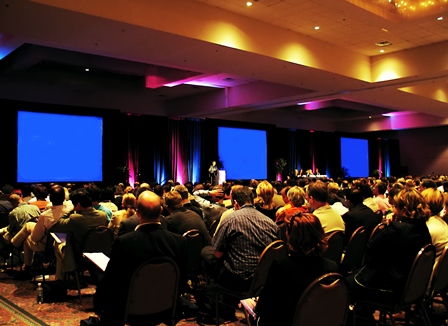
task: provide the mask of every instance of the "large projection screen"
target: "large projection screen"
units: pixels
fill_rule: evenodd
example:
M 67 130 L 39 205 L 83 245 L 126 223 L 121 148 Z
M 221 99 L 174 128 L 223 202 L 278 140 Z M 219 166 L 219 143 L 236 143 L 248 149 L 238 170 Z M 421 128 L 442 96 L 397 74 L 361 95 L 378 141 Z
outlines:
M 218 155 L 223 164 L 226 171 L 226 178 L 232 180 L 238 180 L 255 179 L 262 180 L 267 179 L 267 142 L 265 130 L 259 130 L 238 128 L 226 127 L 218 127 Z
M 368 150 L 368 140 L 362 139 L 341 137 L 341 166 L 347 168 L 349 176 L 354 177 L 365 177 L 369 176 L 368 167 L 369 163 Z
M 31 183 L 41 182 L 102 181 L 102 147 L 103 121 L 101 117 L 19 111 L 17 121 L 17 182 Z

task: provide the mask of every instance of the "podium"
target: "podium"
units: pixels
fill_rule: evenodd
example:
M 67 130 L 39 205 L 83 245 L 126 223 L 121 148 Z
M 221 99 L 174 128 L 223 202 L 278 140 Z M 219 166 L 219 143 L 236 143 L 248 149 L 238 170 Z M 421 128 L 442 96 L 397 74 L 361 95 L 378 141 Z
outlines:
M 218 184 L 220 185 L 226 182 L 226 171 L 224 170 L 218 170 Z

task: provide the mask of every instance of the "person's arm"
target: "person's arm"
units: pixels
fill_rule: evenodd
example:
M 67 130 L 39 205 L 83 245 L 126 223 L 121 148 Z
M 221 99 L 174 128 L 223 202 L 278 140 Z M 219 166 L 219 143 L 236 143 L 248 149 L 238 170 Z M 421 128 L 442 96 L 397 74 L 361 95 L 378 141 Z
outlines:
M 31 234 L 31 238 L 34 242 L 38 242 L 42 240 L 42 239 L 45 235 L 45 227 L 44 223 L 45 219 L 45 216 L 41 215 L 42 216 L 39 216 L 38 220 Z

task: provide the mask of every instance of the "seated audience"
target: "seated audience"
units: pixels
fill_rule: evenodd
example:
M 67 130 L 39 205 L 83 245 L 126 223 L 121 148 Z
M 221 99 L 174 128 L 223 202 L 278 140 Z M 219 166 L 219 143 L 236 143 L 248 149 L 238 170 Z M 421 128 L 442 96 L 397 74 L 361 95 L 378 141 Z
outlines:
M 183 293 L 186 282 L 187 239 L 162 228 L 159 218 L 162 210 L 159 196 L 150 191 L 143 191 L 138 198 L 137 207 L 137 216 L 141 219 L 136 231 L 118 237 L 113 244 L 109 263 L 97 288 L 94 298 L 94 309 L 100 318 L 100 325 L 125 325 L 124 314 L 131 277 L 136 269 L 144 262 L 152 258 L 161 257 L 168 257 L 176 261 L 180 271 L 180 286 L 179 293 Z M 151 325 L 160 324 L 160 320 L 139 322 L 139 316 L 132 316 L 132 320 L 126 320 L 128 324 Z M 154 316 L 154 319 L 166 317 L 162 314 Z M 144 318 L 148 316 L 140 316 Z
M 11 239 L 19 232 L 26 223 L 31 221 L 36 223 L 40 213 L 39 207 L 23 202 L 23 198 L 16 194 L 11 194 L 9 198 L 10 203 L 12 208 L 8 216 L 9 220 L 9 224 L 1 229 L 0 230 L 0 264 L 4 265 L 9 252 L 8 247 L 11 243 Z
M 307 200 L 309 205 L 313 210 L 313 214 L 318 217 L 324 230 L 325 234 L 335 231 L 344 231 L 345 227 L 344 223 L 341 217 L 327 202 L 328 196 L 327 188 L 325 183 L 318 179 L 317 181 L 308 185 L 307 196 Z
M 387 210 L 391 207 L 391 206 L 388 201 L 384 194 L 386 193 L 387 189 L 387 184 L 383 182 L 379 182 L 378 184 L 377 182 L 373 190 L 373 192 L 375 197 L 374 198 L 375 202 L 378 204 L 379 210 L 381 210 L 384 215 Z
M 331 206 L 338 214 L 342 216 L 346 213 L 347 213 L 349 209 L 345 206 L 343 205 L 342 200 L 344 200 L 335 193 L 331 192 L 329 192 L 327 201 Z
M 122 209 L 114 213 L 113 214 L 108 226 L 114 233 L 116 236 L 121 222 L 127 219 L 136 214 L 137 200 L 133 193 L 127 193 L 122 196 L 122 203 L 121 205 Z
M 373 212 L 377 212 L 379 209 L 379 207 L 377 203 L 374 199 L 373 197 L 374 195 L 372 190 L 369 185 L 361 185 L 359 188 L 361 192 L 363 195 L 363 204 L 370 208 Z
M 47 237 L 52 226 L 57 223 L 61 216 L 69 212 L 63 204 L 65 197 L 65 189 L 57 185 L 51 188 L 49 194 L 52 205 L 49 209 L 44 211 L 39 217 L 37 223 L 33 222 L 27 222 L 19 232 L 12 238 L 11 243 L 19 249 L 23 243 L 24 261 L 24 270 L 16 277 L 22 279 L 31 279 L 31 269 L 34 252 L 45 252 Z
M 188 189 L 183 185 L 176 185 L 173 190 L 177 191 L 181 196 L 182 198 L 182 205 L 183 207 L 196 213 L 201 219 L 203 218 L 203 214 L 201 209 L 198 204 L 194 203 L 194 205 L 191 201 L 189 196 Z M 194 202 L 194 198 L 193 196 L 193 200 Z
M 108 221 L 104 212 L 97 210 L 92 207 L 92 201 L 88 191 L 83 188 L 71 192 L 70 198 L 74 206 L 75 212 L 62 217 L 59 220 L 52 228 L 52 232 L 61 232 L 67 234 L 66 242 L 58 243 L 56 241 L 54 245 L 56 258 L 56 280 L 64 280 L 64 272 L 72 271 L 76 269 L 82 254 L 81 251 L 82 243 L 85 236 L 91 229 L 101 225 L 106 226 Z
M 436 250 L 436 261 L 437 261 L 445 246 L 448 242 L 448 226 L 444 220 L 438 215 L 442 210 L 444 206 L 444 198 L 443 194 L 440 190 L 432 188 L 428 188 L 422 191 L 422 195 L 425 199 L 431 211 L 431 216 L 426 223 L 427 226 L 432 239 L 432 243 Z
M 308 211 L 307 206 L 305 206 L 305 193 L 303 189 L 297 186 L 295 186 L 290 188 L 287 194 L 290 207 L 286 208 L 279 212 L 277 214 L 276 222 L 284 221 L 285 223 L 289 223 L 291 217 L 299 213 Z
M 268 181 L 264 180 L 259 183 L 256 189 L 256 194 L 257 196 L 254 201 L 255 207 L 256 209 L 274 221 L 276 219 L 275 215 L 278 208 L 273 201 L 273 198 L 275 193 L 274 188 Z
M 106 215 L 108 223 L 111 220 L 112 216 L 112 211 L 108 208 L 100 204 L 101 195 L 101 191 L 99 187 L 93 184 L 91 184 L 87 187 L 87 191 L 88 191 L 92 201 L 92 207 L 97 210 L 104 212 Z
M 34 188 L 33 192 L 35 196 L 34 198 L 28 201 L 29 204 L 34 205 L 39 208 L 40 212 L 44 211 L 48 203 L 47 199 L 48 193 L 48 191 L 46 187 L 42 185 L 38 185 Z
M 359 272 L 348 278 L 351 286 L 351 298 L 355 303 L 360 299 L 364 299 L 385 302 L 398 300 L 405 285 L 410 268 L 419 250 L 432 241 L 426 223 L 431 213 L 424 198 L 417 190 L 404 188 L 395 197 L 396 205 L 394 209 L 398 221 L 392 222 L 387 226 L 374 238 L 367 243 L 366 252 L 369 258 L 368 262 Z M 355 308 L 355 314 L 373 319 L 371 312 L 357 304 Z
M 311 282 L 321 275 L 331 272 L 337 272 L 337 263 L 322 257 L 322 253 L 326 250 L 328 246 L 325 239 L 325 234 L 318 218 L 310 213 L 300 213 L 292 218 L 287 233 L 287 249 L 288 255 L 278 259 L 274 260 L 269 270 L 266 282 L 260 294 L 255 310 L 259 318 L 258 323 L 259 326 L 286 325 L 292 325 L 295 309 L 299 299 L 303 292 Z
M 118 211 L 118 209 L 117 205 L 113 202 L 114 200 L 114 188 L 112 187 L 107 187 L 101 190 L 101 192 L 100 199 L 101 197 L 100 205 L 107 208 L 113 212 L 111 213 L 114 213 Z

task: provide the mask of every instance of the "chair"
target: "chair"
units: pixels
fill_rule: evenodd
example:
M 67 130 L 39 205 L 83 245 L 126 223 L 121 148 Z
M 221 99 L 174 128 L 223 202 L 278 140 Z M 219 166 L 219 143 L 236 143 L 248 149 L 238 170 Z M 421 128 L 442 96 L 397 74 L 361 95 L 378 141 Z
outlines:
M 188 255 L 187 270 L 189 282 L 191 282 L 192 288 L 195 288 L 195 283 L 202 282 L 204 273 L 203 266 L 203 261 L 201 256 L 201 252 L 203 248 L 207 245 L 207 241 L 200 232 L 196 229 L 192 229 L 184 233 L 183 236 L 187 238 L 188 248 Z
M 270 266 L 275 259 L 286 255 L 286 248 L 284 240 L 276 240 L 269 244 L 263 251 L 259 258 L 258 262 L 249 291 L 247 292 L 236 292 L 225 289 L 221 287 L 217 292 L 215 297 L 216 313 L 216 325 L 219 326 L 219 308 L 220 304 L 226 304 L 221 298 L 226 295 L 236 298 L 238 301 L 250 297 L 257 297 L 265 283 Z M 247 320 L 249 325 L 250 326 L 250 319 L 245 310 Z
M 356 229 L 353 233 L 348 243 L 346 251 L 344 256 L 339 267 L 339 273 L 346 275 L 346 276 L 350 274 L 356 269 L 361 267 L 363 263 L 365 251 L 365 247 L 367 242 L 367 233 L 364 227 L 362 226 Z
M 358 300 L 357 303 L 369 306 L 380 312 L 380 318 L 379 322 L 385 325 L 386 315 L 388 315 L 393 325 L 396 326 L 396 322 L 394 318 L 393 314 L 401 311 L 405 311 L 406 323 L 408 326 L 409 322 L 409 315 L 408 313 L 412 305 L 423 314 L 423 319 L 428 326 L 430 325 L 429 318 L 423 304 L 423 300 L 427 292 L 428 286 L 432 272 L 435 259 L 435 250 L 433 245 L 427 244 L 418 252 L 409 272 L 405 286 L 402 293 L 400 294 L 399 299 L 394 302 L 389 303 L 384 301 L 378 302 L 366 300 Z
M 111 249 L 114 239 L 114 235 L 113 231 L 106 226 L 98 226 L 93 228 L 87 232 L 83 239 L 80 252 L 75 252 L 76 261 L 77 265 L 77 269 L 72 273 L 74 273 L 78 291 L 79 299 L 81 303 L 81 287 L 79 279 L 79 275 L 84 275 L 84 271 L 92 264 L 87 259 L 83 257 L 83 252 L 103 252 L 106 256 L 110 256 Z M 77 246 L 73 246 L 74 252 Z M 91 277 L 95 274 L 91 271 Z
M 438 295 L 441 297 L 441 300 L 447 311 L 448 309 L 448 297 L 446 291 L 448 284 L 448 245 L 446 245 L 434 266 L 431 278 L 430 284 L 424 303 L 427 310 L 428 314 L 435 314 L 433 308 L 433 302 L 436 301 L 434 297 Z
M 295 312 L 292 326 L 339 326 L 344 325 L 347 319 L 349 303 L 349 286 L 344 276 L 337 273 L 328 273 L 318 278 L 310 284 L 300 297 Z
M 326 238 L 327 242 L 328 242 L 328 246 L 327 250 L 323 253 L 323 257 L 334 261 L 339 265 L 340 264 L 343 251 L 344 247 L 344 232 L 342 231 L 334 231 L 329 234 Z
M 383 223 L 379 223 L 379 224 L 375 226 L 375 227 L 372 231 L 370 235 L 369 240 L 371 240 L 382 232 L 387 225 L 388 224 Z
M 177 301 L 179 280 L 179 270 L 175 261 L 167 257 L 151 259 L 142 264 L 134 273 L 131 279 L 125 312 L 125 322 L 131 324 L 133 320 L 146 324 L 158 324 L 162 322 L 169 325 L 175 325 L 174 319 Z M 153 319 L 160 319 L 161 319 L 156 321 Z
M 281 221 L 277 221 L 276 223 L 280 230 L 280 239 L 286 242 L 287 240 L 287 225 L 283 220 Z
M 208 230 L 210 237 L 213 237 L 216 230 L 219 224 L 220 220 L 220 218 L 217 219 L 213 221 L 208 229 Z
M 53 250 L 54 238 L 48 230 L 46 238 L 46 242 L 44 251 L 40 252 L 35 252 L 34 254 L 33 263 L 32 267 L 33 281 L 36 281 L 36 275 L 42 275 L 42 281 L 45 282 L 45 271 L 44 264 L 48 263 L 51 267 L 52 264 L 55 268 L 55 264 L 56 266 L 54 248 Z

